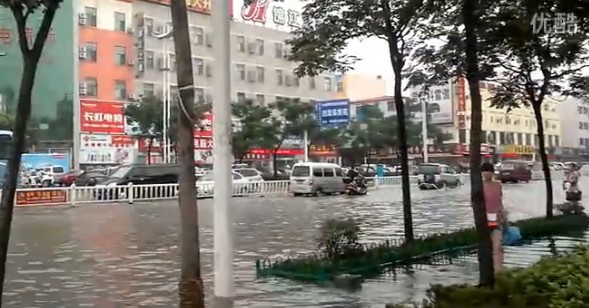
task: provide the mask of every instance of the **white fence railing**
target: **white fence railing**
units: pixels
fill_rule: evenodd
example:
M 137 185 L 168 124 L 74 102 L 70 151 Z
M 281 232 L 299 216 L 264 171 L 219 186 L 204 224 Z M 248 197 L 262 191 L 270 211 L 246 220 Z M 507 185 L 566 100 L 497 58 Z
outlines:
M 69 187 L 23 188 L 17 190 L 15 202 L 17 206 L 56 205 L 77 205 L 87 203 L 106 203 L 121 202 L 132 203 L 137 201 L 160 200 L 175 199 L 178 195 L 178 184 L 136 185 L 130 184 L 125 186 L 89 186 L 77 187 L 73 185 Z M 270 181 L 247 183 L 234 183 L 233 188 L 233 196 L 260 196 L 287 195 L 289 191 L 289 180 Z M 373 189 L 384 187 L 401 186 L 401 176 L 393 176 L 391 177 L 377 177 L 369 179 L 369 186 Z M 209 198 L 213 196 L 214 184 L 205 184 L 197 183 L 197 197 L 202 198 Z M 532 180 L 544 180 L 543 173 L 534 171 L 532 176 Z M 563 176 L 562 172 L 553 172 L 553 180 L 561 180 Z M 469 180 L 469 174 L 461 174 L 461 181 L 466 184 Z M 419 176 L 410 176 L 410 183 L 416 184 Z

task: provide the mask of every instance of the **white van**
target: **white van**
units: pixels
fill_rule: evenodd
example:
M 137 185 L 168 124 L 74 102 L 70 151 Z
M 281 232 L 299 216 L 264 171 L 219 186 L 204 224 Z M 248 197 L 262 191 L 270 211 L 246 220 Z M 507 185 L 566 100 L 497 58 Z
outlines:
M 296 197 L 305 194 L 309 194 L 318 195 L 324 193 L 326 194 L 345 193 L 344 175 L 342 168 L 338 165 L 329 163 L 318 163 L 308 162 L 306 163 L 298 163 L 293 166 L 290 176 L 290 190 Z

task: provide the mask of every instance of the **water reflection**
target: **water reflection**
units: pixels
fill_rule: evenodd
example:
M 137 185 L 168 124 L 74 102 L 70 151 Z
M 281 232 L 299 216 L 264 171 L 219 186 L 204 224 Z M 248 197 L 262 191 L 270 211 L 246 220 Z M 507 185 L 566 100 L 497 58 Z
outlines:
M 77 208 L 17 209 L 10 250 L 5 300 L 6 307 L 176 307 L 176 288 L 179 275 L 178 244 L 179 220 L 177 206 L 174 202 L 138 203 L 134 205 L 87 205 Z M 450 283 L 476 280 L 478 268 L 475 256 L 468 256 L 433 266 L 422 265 L 394 270 L 380 277 L 367 280 L 359 290 L 349 291 L 331 285 L 320 287 L 273 278 L 255 279 L 254 260 L 261 255 L 285 256 L 312 251 L 316 247 L 317 226 L 328 217 L 354 217 L 359 219 L 365 232 L 363 238 L 367 243 L 403 236 L 401 189 L 382 189 L 364 197 L 351 198 L 346 196 L 286 199 L 259 198 L 255 199 L 236 198 L 234 208 L 236 238 L 235 271 L 238 296 L 236 307 L 370 307 L 393 301 L 410 301 L 423 297 L 430 283 Z M 470 226 L 472 219 L 467 186 L 456 190 L 412 192 L 416 234 L 439 232 Z M 545 195 L 542 182 L 505 186 L 506 205 L 513 220 L 544 214 Z M 523 266 L 536 261 L 542 256 L 572 247 L 584 238 L 555 237 L 523 247 L 506 247 L 507 267 Z M 203 272 L 209 299 L 212 289 L 212 202 L 207 200 L 199 204 Z

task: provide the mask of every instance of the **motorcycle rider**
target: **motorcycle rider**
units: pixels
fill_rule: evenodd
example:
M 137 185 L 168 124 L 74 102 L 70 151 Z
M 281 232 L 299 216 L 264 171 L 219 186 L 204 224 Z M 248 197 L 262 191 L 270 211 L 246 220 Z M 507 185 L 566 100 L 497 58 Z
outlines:
M 355 178 L 360 175 L 358 171 L 354 170 L 357 168 L 355 167 L 353 167 L 349 169 L 346 176 L 350 179 L 351 182 L 354 182 Z

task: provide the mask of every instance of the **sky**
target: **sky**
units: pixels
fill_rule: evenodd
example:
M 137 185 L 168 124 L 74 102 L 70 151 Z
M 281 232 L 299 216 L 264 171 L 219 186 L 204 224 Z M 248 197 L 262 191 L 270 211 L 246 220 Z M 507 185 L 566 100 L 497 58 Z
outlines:
M 378 38 L 369 38 L 361 41 L 357 40 L 351 41 L 345 53 L 348 54 L 353 55 L 361 59 L 354 65 L 354 72 L 374 76 L 381 75 L 386 82 L 387 90 L 387 95 L 393 95 L 393 74 L 386 41 Z

